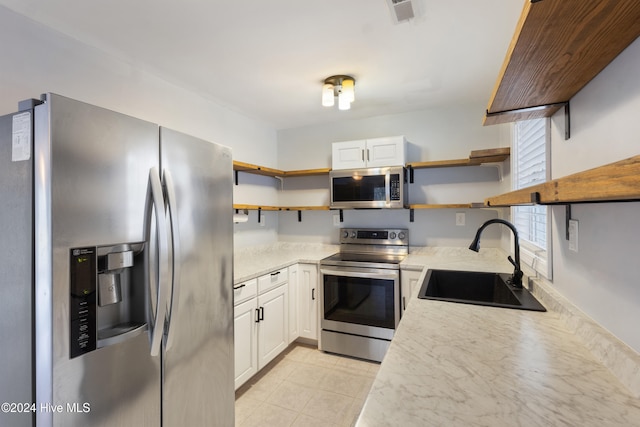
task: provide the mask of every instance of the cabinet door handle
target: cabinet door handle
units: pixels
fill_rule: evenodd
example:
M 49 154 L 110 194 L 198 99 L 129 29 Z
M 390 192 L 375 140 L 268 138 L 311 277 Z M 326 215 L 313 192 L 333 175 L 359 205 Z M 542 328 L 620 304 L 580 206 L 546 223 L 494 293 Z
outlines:
M 312 300 L 315 300 L 315 288 L 312 288 L 312 294 L 311 292 L 312 298 Z
M 242 284 L 238 286 L 233 288 L 235 290 L 241 289 L 242 288 L 246 286 L 246 284 Z
M 405 297 L 402 297 L 403 306 L 403 310 L 406 310 L 406 301 Z
M 271 273 L 271 276 L 274 277 L 279 275 L 280 273 L 280 271 L 278 271 L 274 273 Z
M 260 318 L 259 314 L 260 312 L 258 308 L 255 309 L 256 313 L 256 318 L 255 323 L 259 323 L 260 322 Z
M 363 148 L 362 153 L 362 160 L 364 163 L 365 157 L 365 151 Z
M 259 310 L 259 321 L 265 320 L 264 319 L 264 307 L 260 307 Z
M 367 161 L 371 160 L 370 159 L 369 153 L 369 149 L 365 150 L 367 151 Z

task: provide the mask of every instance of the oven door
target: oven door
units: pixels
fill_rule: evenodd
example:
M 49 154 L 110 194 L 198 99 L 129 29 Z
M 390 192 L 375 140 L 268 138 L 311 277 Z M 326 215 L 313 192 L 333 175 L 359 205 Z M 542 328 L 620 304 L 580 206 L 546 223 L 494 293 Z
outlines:
M 321 308 L 322 312 L 321 325 L 322 329 L 382 339 L 391 340 L 400 318 L 399 301 L 399 270 L 349 267 L 335 267 L 321 267 L 323 294 L 321 300 Z

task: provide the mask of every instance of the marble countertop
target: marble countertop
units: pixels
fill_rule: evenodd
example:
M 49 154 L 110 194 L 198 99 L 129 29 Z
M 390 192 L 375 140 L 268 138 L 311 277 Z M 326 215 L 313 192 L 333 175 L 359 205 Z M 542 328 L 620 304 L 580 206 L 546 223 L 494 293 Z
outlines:
M 357 422 L 358 427 L 392 426 L 614 426 L 640 425 L 640 401 L 589 349 L 582 338 L 576 335 L 567 324 L 566 316 L 556 309 L 556 303 L 548 298 L 554 291 L 545 294 L 544 285 L 536 283 L 534 293 L 550 311 L 544 313 L 419 299 L 413 297 L 404 314 Z M 481 250 L 479 255 L 460 248 L 423 248 L 415 251 L 403 262 L 405 269 L 422 267 L 465 270 L 511 272 L 513 267 L 506 261 L 506 255 L 498 250 Z M 629 365 L 629 375 L 639 376 L 639 363 Z
M 279 243 L 248 248 L 239 250 L 234 253 L 234 284 L 238 284 L 299 262 L 305 263 L 314 263 L 339 251 L 339 245 L 292 243 L 279 242 Z

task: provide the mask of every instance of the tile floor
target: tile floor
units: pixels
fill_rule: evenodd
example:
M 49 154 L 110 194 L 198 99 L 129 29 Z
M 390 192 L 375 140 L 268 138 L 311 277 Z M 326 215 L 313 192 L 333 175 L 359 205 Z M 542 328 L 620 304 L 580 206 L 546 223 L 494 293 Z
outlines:
M 236 427 L 302 427 L 349 427 L 354 425 L 378 370 L 380 364 L 321 352 L 314 347 L 296 343 L 286 350 L 277 358 L 236 391 Z

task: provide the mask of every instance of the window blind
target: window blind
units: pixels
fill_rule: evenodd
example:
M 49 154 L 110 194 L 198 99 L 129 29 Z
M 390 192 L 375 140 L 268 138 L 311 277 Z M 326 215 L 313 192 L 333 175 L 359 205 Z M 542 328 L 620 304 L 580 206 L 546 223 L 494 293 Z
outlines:
M 514 124 L 513 159 L 513 172 L 512 185 L 514 190 L 521 189 L 545 182 L 549 176 L 548 163 L 548 134 L 549 122 L 547 118 L 517 122 Z M 548 206 L 535 205 L 533 206 L 517 206 L 512 209 L 512 220 L 518 231 L 522 244 L 522 261 L 541 273 L 546 277 L 550 278 L 550 265 L 548 258 L 550 239 L 548 221 Z

